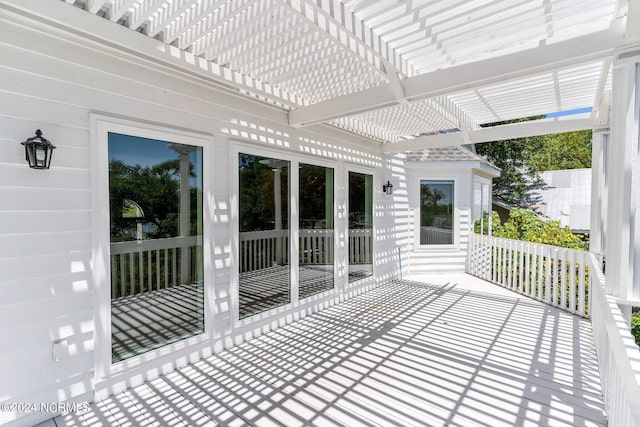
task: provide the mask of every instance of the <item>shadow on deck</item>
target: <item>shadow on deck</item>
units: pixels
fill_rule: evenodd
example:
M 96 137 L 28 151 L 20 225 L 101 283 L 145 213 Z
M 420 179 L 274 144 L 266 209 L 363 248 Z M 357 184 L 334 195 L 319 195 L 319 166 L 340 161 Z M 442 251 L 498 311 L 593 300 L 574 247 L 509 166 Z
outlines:
M 93 405 L 88 413 L 62 416 L 54 420 L 57 426 L 104 425 L 151 425 L 296 426 L 300 425 L 387 426 L 575 426 L 602 425 L 606 423 L 595 354 L 589 321 L 529 299 L 462 289 L 452 283 L 438 286 L 412 281 L 393 281 L 365 294 L 134 388 Z

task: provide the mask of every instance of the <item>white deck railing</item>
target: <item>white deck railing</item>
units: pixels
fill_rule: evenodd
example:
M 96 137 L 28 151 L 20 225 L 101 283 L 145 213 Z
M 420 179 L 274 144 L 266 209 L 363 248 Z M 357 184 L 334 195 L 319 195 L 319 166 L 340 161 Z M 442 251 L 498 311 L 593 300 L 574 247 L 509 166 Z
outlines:
M 198 236 L 191 236 L 148 240 L 112 243 L 110 247 L 111 265 L 112 298 L 139 294 L 144 292 L 166 288 L 183 283 L 194 283 L 197 279 L 196 258 L 197 260 L 196 246 L 198 242 Z
M 627 323 L 614 298 L 605 294 L 605 281 L 595 254 L 589 254 L 588 260 L 591 273 L 591 320 L 605 405 L 608 416 L 608 426 L 613 427 L 640 427 L 640 352 L 631 334 Z
M 588 285 L 589 281 L 588 252 L 528 242 L 475 234 L 470 234 L 467 267 L 468 273 L 560 308 L 585 317 L 589 316 L 589 298 Z
M 605 294 L 605 280 L 600 266 L 601 262 L 595 254 L 528 242 L 472 234 L 469 241 L 468 258 L 468 273 L 582 316 L 590 317 L 596 349 L 603 393 L 610 427 L 640 427 L 640 352 L 630 333 L 628 324 L 613 297 Z

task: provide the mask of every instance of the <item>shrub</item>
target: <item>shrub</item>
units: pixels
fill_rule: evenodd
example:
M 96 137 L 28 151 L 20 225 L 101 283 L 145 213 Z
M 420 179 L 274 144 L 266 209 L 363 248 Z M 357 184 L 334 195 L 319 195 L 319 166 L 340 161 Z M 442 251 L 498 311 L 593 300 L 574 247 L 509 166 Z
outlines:
M 547 220 L 540 219 L 533 211 L 526 209 L 515 209 L 511 210 L 509 219 L 502 225 L 496 212 L 492 212 L 492 232 L 493 236 L 563 247 L 572 249 L 585 250 L 587 246 L 583 236 L 572 233 L 569 227 L 562 226 L 559 221 Z
M 632 313 L 631 320 L 631 332 L 635 339 L 636 343 L 636 344 L 640 346 L 640 312 L 637 311 Z

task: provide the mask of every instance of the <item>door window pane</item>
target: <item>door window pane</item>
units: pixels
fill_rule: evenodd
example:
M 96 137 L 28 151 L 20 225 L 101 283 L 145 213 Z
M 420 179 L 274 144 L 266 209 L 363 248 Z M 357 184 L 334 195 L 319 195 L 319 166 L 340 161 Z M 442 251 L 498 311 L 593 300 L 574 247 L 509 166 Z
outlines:
M 304 298 L 334 288 L 334 283 L 334 224 L 334 194 L 333 190 L 334 170 L 330 168 L 305 164 L 300 164 L 299 171 L 299 197 L 300 201 L 299 238 L 299 299 Z
M 108 133 L 109 173 L 112 342 L 112 362 L 116 362 L 203 332 L 204 326 L 202 242 L 202 148 L 152 139 Z
M 348 263 L 348 281 L 351 282 L 373 275 L 373 244 L 372 213 L 373 179 L 372 175 L 363 174 L 354 172 L 349 172 L 348 178 L 349 206 Z
M 420 245 L 448 244 L 453 244 L 453 215 L 454 201 L 453 197 L 454 185 L 453 181 L 442 181 L 420 180 Z
M 238 157 L 239 181 L 239 319 L 244 318 L 290 302 L 289 227 L 289 178 L 290 162 L 282 160 L 239 153 Z

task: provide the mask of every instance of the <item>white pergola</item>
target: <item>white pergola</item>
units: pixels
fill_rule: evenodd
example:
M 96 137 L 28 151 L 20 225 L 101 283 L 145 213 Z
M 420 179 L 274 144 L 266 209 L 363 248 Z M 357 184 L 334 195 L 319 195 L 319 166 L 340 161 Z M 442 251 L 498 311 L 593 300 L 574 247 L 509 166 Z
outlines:
M 163 59 L 166 63 L 248 96 L 257 98 L 286 110 L 289 125 L 301 127 L 324 123 L 336 126 L 383 143 L 385 153 L 533 135 L 607 126 L 612 64 L 620 50 L 640 39 L 640 16 L 636 2 L 624 0 L 344 0 L 65 0 L 102 20 L 69 22 L 69 15 L 62 16 L 47 2 L 8 0 L 13 7 L 38 12 L 60 25 L 73 26 L 90 37 L 120 44 L 123 27 L 147 36 L 126 47 L 136 55 Z M 566 118 L 484 129 L 483 124 L 579 109 L 587 112 Z

